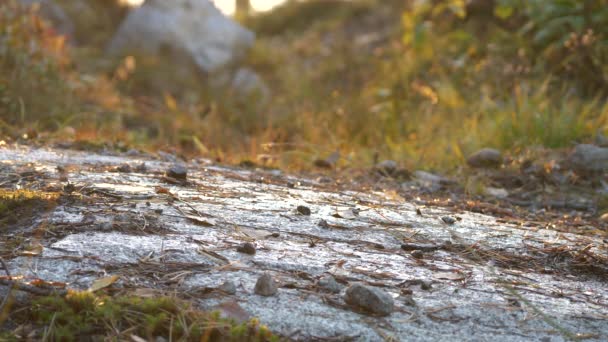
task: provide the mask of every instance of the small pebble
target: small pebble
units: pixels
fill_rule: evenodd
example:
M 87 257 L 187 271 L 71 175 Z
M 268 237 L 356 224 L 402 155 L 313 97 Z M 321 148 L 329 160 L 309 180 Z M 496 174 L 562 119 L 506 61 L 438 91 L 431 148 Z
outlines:
M 424 253 L 420 250 L 414 250 L 410 252 L 410 254 L 411 256 L 417 259 L 422 259 L 424 257 Z
M 237 290 L 236 285 L 233 281 L 228 280 L 218 287 L 218 289 L 230 295 L 234 295 L 235 294 Z
M 322 219 L 318 222 L 318 226 L 322 228 L 330 228 L 330 226 L 326 220 Z
M 413 291 L 409 288 L 402 288 L 400 292 L 401 292 L 401 294 L 405 296 L 406 295 L 412 295 L 413 293 Z
M 474 168 L 495 168 L 499 167 L 503 162 L 502 154 L 499 150 L 488 148 L 484 148 L 474 153 L 468 157 L 466 161 L 468 165 Z
M 402 297 L 402 300 L 404 304 L 409 306 L 416 307 L 417 305 L 415 301 L 412 296 L 413 295 L 406 295 Z
M 447 224 L 452 225 L 457 221 L 456 219 L 450 216 L 444 216 L 441 218 L 443 222 Z
M 333 276 L 329 275 L 321 278 L 318 283 L 318 286 L 323 289 L 329 292 L 335 293 L 339 293 L 342 290 L 343 286 L 337 282 Z
M 239 246 L 238 246 L 236 250 L 239 252 L 251 255 L 253 255 L 257 252 L 256 251 L 255 245 L 249 242 L 246 242 Z
M 157 214 L 162 214 L 163 213 L 163 209 L 156 209 L 153 211 Z
M 311 211 L 309 207 L 301 205 L 297 207 L 297 212 L 302 215 L 309 216 L 311 215 Z
M 424 290 L 428 290 L 432 289 L 432 283 L 429 281 L 423 280 L 420 284 L 421 289 Z
M 394 301 L 390 294 L 377 288 L 359 284 L 354 284 L 347 289 L 344 298 L 345 302 L 349 304 L 363 309 L 372 313 L 384 316 L 388 315 L 394 311 Z
M 264 274 L 260 276 L 255 285 L 254 292 L 259 295 L 266 296 L 271 296 L 277 293 L 278 289 L 276 284 L 273 278 L 268 273 L 264 273 Z
M 186 180 L 187 178 L 187 170 L 184 166 L 180 165 L 174 165 L 166 171 L 166 176 L 169 177 L 179 180 Z
M 128 173 L 132 172 L 130 165 L 126 164 L 124 164 L 119 166 L 114 169 L 118 172 L 124 173 Z

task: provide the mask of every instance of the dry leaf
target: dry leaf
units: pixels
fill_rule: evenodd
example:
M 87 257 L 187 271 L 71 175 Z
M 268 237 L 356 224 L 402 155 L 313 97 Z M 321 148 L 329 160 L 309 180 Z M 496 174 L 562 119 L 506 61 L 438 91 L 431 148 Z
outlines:
M 199 216 L 187 215 L 186 214 L 186 218 L 187 218 L 194 223 L 199 225 L 206 226 L 212 226 L 216 225 L 216 221 L 214 219 L 210 218 L 204 218 Z
M 131 334 L 130 336 L 132 341 L 135 342 L 147 342 L 147 340 L 136 335 Z
M 357 209 L 349 208 L 339 208 L 331 215 L 336 218 L 340 218 L 352 220 L 357 218 L 359 213 L 355 210 Z
M 23 251 L 18 254 L 21 256 L 37 256 L 41 255 L 43 250 L 43 246 L 39 244 L 37 244 L 29 247 L 28 250 Z
M 116 282 L 119 278 L 119 276 L 115 275 L 111 276 L 102 278 L 95 280 L 91 286 L 88 290 L 90 292 L 95 292 L 99 290 L 107 287 L 111 285 Z

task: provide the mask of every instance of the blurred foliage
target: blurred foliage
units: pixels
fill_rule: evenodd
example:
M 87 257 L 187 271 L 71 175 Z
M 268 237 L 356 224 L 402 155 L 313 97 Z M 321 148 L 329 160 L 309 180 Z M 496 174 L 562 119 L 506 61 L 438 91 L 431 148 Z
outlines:
M 28 325 L 30 329 L 37 327 L 43 327 L 37 334 L 33 333 L 29 338 L 56 341 L 69 341 L 134 340 L 136 335 L 141 340 L 155 340 L 159 337 L 166 337 L 171 340 L 186 341 L 279 341 L 278 337 L 272 334 L 268 328 L 255 319 L 240 323 L 233 320 L 220 317 L 220 312 L 203 312 L 177 298 L 164 296 L 144 297 L 129 295 L 112 296 L 84 291 L 70 291 L 64 296 L 45 296 L 34 299 L 30 307 L 17 309 L 9 318 L 15 323 L 19 323 L 23 334 L 23 326 Z M 5 331 L 4 340 L 18 340 L 23 339 Z
M 69 38 L 74 40 L 76 44 L 83 45 L 104 46 L 108 43 L 119 26 L 128 13 L 129 8 L 125 1 L 117 0 L 91 0 L 85 1 L 63 0 L 55 0 L 74 22 L 75 29 L 74 36 Z
M 131 55 L 119 60 L 103 59 L 101 51 L 128 11 L 115 0 L 98 0 L 87 3 L 88 10 L 77 15 L 77 47 L 66 48 L 64 39 L 56 35 L 32 10 L 18 9 L 14 0 L 7 0 L 0 15 L 1 117 L 7 127 L 30 127 L 55 130 L 60 137 L 65 128 L 72 128 L 76 139 L 121 141 L 121 145 L 151 149 L 164 148 L 188 154 L 201 154 L 229 162 L 254 159 L 279 167 L 310 168 L 313 160 L 341 151 L 339 167 L 369 165 L 379 158 L 395 159 L 405 166 L 449 171 L 461 166 L 465 155 L 480 147 L 490 146 L 515 151 L 529 146 L 566 147 L 576 141 L 586 141 L 608 124 L 607 88 L 608 0 L 589 1 L 445 0 L 423 0 L 289 1 L 272 12 L 251 15 L 244 23 L 258 33 L 258 40 L 246 63 L 270 85 L 273 98 L 264 106 L 227 91 L 221 92 L 205 85 L 206 78 L 163 56 Z M 71 2 L 60 0 L 68 12 L 75 10 Z
M 29 121 L 28 113 L 35 113 L 39 117 L 51 120 L 67 116 L 72 107 L 73 91 L 70 87 L 70 80 L 61 74 L 69 69 L 69 58 L 65 50 L 65 38 L 54 34 L 53 29 L 39 18 L 34 10 L 21 8 L 14 0 L 9 0 L 3 6 L 0 15 L 0 118 L 10 124 L 17 124 L 24 125 Z
M 305 1 L 297 0 L 287 0 L 286 2 L 278 6 L 271 12 L 266 12 L 259 13 L 251 20 L 244 19 L 246 25 L 259 34 L 266 35 L 283 35 L 287 33 L 299 33 L 308 29 L 316 24 L 335 20 L 341 18 L 347 18 L 361 14 L 369 11 L 374 4 L 374 1 L 356 1 L 352 3 L 347 3 L 342 0 L 309 0 Z

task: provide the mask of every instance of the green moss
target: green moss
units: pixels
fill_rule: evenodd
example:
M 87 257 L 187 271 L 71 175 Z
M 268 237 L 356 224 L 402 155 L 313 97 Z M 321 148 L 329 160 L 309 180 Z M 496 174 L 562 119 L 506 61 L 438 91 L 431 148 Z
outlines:
M 100 339 L 122 339 L 130 336 L 122 336 L 121 331 L 148 339 L 153 339 L 158 336 L 170 337 L 174 340 L 193 341 L 207 340 L 214 341 L 275 341 L 279 340 L 265 326 L 261 326 L 256 319 L 240 324 L 219 317 L 218 313 L 209 313 L 198 311 L 185 302 L 171 297 L 145 298 L 130 296 L 120 296 L 114 297 L 86 292 L 70 292 L 65 297 L 49 296 L 36 299 L 27 310 L 20 310 L 14 318 L 17 323 L 31 322 L 44 331 L 48 340 L 67 341 L 77 341 L 83 338 Z
M 55 205 L 59 194 L 30 190 L 10 190 L 0 189 L 0 227 L 7 227 L 18 222 L 22 219 L 29 219 L 33 217 L 37 211 L 43 210 L 47 210 Z

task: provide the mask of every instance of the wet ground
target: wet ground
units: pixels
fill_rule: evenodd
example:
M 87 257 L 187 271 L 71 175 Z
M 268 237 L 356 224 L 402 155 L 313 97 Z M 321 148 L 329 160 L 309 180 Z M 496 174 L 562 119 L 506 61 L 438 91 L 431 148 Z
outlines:
M 177 294 L 207 309 L 218 309 L 237 320 L 256 316 L 274 332 L 294 340 L 388 340 L 433 341 L 442 340 L 559 341 L 571 339 L 608 340 L 608 244 L 600 237 L 561 232 L 544 227 L 509 224 L 497 218 L 469 212 L 417 206 L 391 193 L 361 189 L 333 190 L 324 181 L 289 176 L 277 171 L 224 168 L 202 160 L 182 163 L 171 155 L 156 157 L 134 153 L 119 155 L 11 146 L 0 148 L 0 186 L 5 189 L 27 189 L 62 193 L 57 205 L 49 210 L 40 210 L 32 221 L 18 220 L 1 228 L 5 245 L 15 236 L 25 236 L 29 249 L 17 244 L 11 251 L 3 249 L 11 274 L 23 276 L 23 282 L 35 279 L 65 283 L 71 288 L 86 289 L 97 279 L 113 275 L 120 276 L 112 286 L 137 293 Z M 377 314 L 344 300 L 346 289 L 360 283 L 392 296 L 395 305 L 385 307 L 391 314 Z M 263 297 L 254 291 L 257 279 L 267 272 L 278 284 L 278 293 Z M 237 292 L 217 290 L 225 282 L 233 282 Z M 242 246 L 248 242 L 252 244 L 256 253 Z M 187 168 L 185 176 L 177 165 Z

